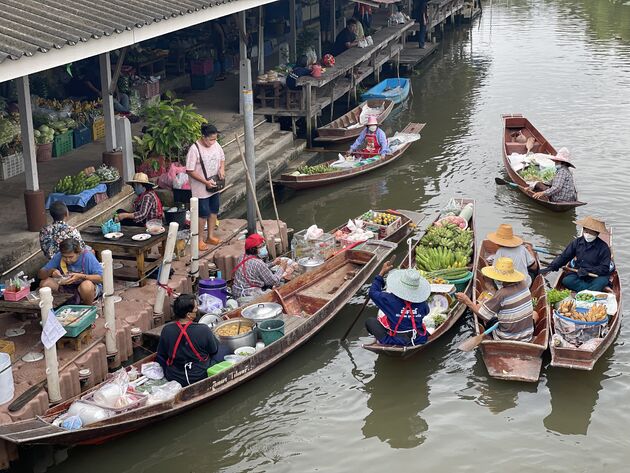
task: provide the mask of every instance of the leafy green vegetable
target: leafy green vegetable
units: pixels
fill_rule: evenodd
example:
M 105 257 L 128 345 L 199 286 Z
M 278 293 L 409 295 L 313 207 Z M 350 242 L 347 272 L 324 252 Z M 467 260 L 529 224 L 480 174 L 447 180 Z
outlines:
M 567 289 L 561 290 L 552 289 L 547 291 L 547 299 L 548 303 L 552 305 L 557 303 L 561 301 L 570 296 L 570 290 Z
M 296 170 L 301 174 L 310 175 L 323 173 L 334 172 L 338 170 L 326 164 L 319 164 L 321 165 L 309 166 L 301 166 Z

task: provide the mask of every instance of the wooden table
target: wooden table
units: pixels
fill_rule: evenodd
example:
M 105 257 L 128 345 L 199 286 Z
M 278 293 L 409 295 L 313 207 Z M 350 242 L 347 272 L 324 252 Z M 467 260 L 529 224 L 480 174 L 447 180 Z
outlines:
M 121 231 L 125 235 L 117 240 L 111 240 L 104 238 L 100 227 L 96 226 L 91 226 L 81 231 L 84 242 L 95 250 L 97 257 L 101 260 L 100 253 L 107 249 L 111 250 L 114 259 L 131 260 L 135 259 L 137 268 L 137 278 L 143 287 L 146 283 L 144 277 L 147 273 L 161 264 L 164 251 L 164 245 L 168 234 L 165 230 L 162 234 L 151 236 L 150 240 L 136 241 L 131 238 L 135 235 L 146 233 L 145 227 L 127 227 L 123 226 Z M 160 256 L 156 258 L 149 257 L 148 253 L 157 245 L 160 245 Z M 117 275 L 116 278 L 124 280 L 135 280 L 135 278 L 125 275 Z
M 27 297 L 18 301 L 7 301 L 3 299 L 0 299 L 0 312 L 26 313 L 27 314 L 40 312 L 39 304 L 42 299 L 38 299 L 30 302 Z M 74 296 L 74 294 L 68 293 L 62 293 L 55 291 L 52 292 L 53 300 L 53 310 L 68 303 Z

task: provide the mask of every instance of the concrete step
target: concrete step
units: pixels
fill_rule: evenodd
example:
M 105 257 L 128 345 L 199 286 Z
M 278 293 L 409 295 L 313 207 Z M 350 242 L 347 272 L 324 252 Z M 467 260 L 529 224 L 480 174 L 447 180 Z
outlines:
M 255 128 L 254 133 L 256 148 L 258 144 L 271 136 L 275 133 L 280 131 L 280 125 L 277 123 L 266 122 L 256 127 Z M 226 166 L 230 164 L 233 161 L 240 162 L 238 147 L 233 135 L 231 136 L 226 136 L 225 140 L 228 144 L 223 147 L 226 159 Z M 244 150 L 244 137 L 239 135 L 239 140 Z

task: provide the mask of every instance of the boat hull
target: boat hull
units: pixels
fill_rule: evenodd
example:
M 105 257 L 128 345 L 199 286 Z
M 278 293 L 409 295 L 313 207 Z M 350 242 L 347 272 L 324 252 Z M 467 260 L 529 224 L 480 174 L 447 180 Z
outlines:
M 318 128 L 318 137 L 313 141 L 322 142 L 342 142 L 356 139 L 365 127 L 359 127 L 352 129 L 347 129 L 348 126 L 358 123 L 362 108 L 366 105 L 371 108 L 378 108 L 383 107 L 383 111 L 378 115 L 378 122 L 381 123 L 387 118 L 393 109 L 395 104 L 392 100 L 378 99 L 372 99 L 361 104 L 339 118 L 325 126 Z
M 406 78 L 393 78 L 391 79 L 386 79 L 373 87 L 363 94 L 361 96 L 361 100 L 380 99 L 387 99 L 391 100 L 396 104 L 400 104 L 406 100 L 410 92 L 410 80 Z M 389 93 L 388 90 L 396 89 L 401 88 L 397 93 Z

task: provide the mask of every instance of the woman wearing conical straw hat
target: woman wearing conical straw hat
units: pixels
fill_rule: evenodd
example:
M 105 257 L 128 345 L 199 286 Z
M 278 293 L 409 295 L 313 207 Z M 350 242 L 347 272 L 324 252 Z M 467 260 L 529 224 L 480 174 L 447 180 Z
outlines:
M 606 242 L 599 238 L 600 234 L 608 232 L 604 222 L 589 216 L 573 223 L 582 227 L 582 235 L 571 242 L 562 253 L 551 262 L 548 267 L 540 271 L 541 274 L 559 270 L 568 263 L 577 272 L 572 272 L 563 278 L 562 283 L 568 289 L 578 292 L 583 290 L 602 291 L 607 287 L 613 267 L 610 248 Z M 597 277 L 589 276 L 594 273 Z

